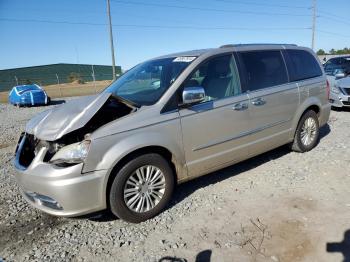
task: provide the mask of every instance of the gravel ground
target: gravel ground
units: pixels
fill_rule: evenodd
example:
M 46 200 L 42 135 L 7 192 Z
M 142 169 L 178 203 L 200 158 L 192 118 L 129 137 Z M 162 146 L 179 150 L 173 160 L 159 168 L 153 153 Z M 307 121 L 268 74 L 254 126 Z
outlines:
M 45 108 L 18 108 L 0 103 L 0 257 L 8 261 L 219 261 L 343 261 L 342 253 L 350 260 L 350 236 L 344 243 L 344 234 L 350 227 L 350 163 L 350 111 L 332 111 L 329 125 L 322 128 L 320 144 L 313 151 L 303 154 L 290 152 L 285 146 L 249 160 L 179 186 L 168 209 L 157 217 L 141 224 L 129 224 L 102 213 L 80 218 L 56 218 L 36 210 L 26 204 L 20 195 L 13 175 L 15 171 L 11 163 L 17 139 L 27 120 Z M 327 244 L 335 242 L 343 244 L 329 245 L 335 252 L 327 252 Z

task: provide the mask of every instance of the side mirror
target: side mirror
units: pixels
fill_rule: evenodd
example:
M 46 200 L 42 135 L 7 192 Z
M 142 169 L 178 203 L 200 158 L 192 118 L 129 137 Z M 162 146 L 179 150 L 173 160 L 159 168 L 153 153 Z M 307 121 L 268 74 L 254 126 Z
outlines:
M 184 105 L 188 105 L 201 102 L 204 101 L 205 97 L 205 92 L 203 87 L 197 86 L 199 87 L 185 87 L 183 91 L 182 96 L 183 103 Z
M 336 74 L 335 75 L 336 80 L 337 79 L 344 78 L 345 77 L 345 73 L 338 73 Z

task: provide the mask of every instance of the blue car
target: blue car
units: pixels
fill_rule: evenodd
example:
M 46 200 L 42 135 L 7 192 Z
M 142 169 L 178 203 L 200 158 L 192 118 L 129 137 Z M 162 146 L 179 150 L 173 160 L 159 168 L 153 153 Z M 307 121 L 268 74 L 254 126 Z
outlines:
M 33 84 L 30 85 L 21 85 L 13 87 L 10 93 L 9 94 L 9 102 L 14 105 L 19 106 L 26 106 L 43 105 L 47 105 L 50 103 L 50 99 L 45 92 L 39 85 Z

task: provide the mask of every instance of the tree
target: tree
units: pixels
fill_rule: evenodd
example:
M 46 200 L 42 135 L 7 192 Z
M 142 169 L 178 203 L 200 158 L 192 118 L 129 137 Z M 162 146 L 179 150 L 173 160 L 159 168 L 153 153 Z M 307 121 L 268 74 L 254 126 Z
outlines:
M 333 48 L 328 52 L 332 55 L 335 55 L 336 54 L 336 50 Z
M 317 55 L 326 55 L 326 53 L 323 49 L 319 49 L 317 52 Z

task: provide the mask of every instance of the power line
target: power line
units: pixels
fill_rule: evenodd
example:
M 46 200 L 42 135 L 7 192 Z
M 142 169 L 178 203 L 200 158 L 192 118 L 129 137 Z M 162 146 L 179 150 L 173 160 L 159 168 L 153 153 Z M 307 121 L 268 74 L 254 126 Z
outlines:
M 213 1 L 219 2 L 235 4 L 249 5 L 258 6 L 275 7 L 283 8 L 300 9 L 310 9 L 310 7 L 308 6 L 296 6 L 288 5 L 272 4 L 266 3 L 250 2 L 246 2 L 231 0 L 215 0 Z M 186 0 L 174 0 L 177 1 L 186 2 Z
M 319 16 L 318 17 L 328 20 L 336 22 L 341 24 L 345 24 L 350 25 L 350 22 L 349 21 L 345 21 L 338 19 L 330 17 L 330 16 L 321 15 Z
M 166 4 L 152 3 L 148 3 L 129 1 L 115 0 L 111 0 L 116 3 L 117 3 L 133 5 L 152 6 L 157 7 L 163 7 L 181 9 L 190 10 L 194 10 L 210 12 L 234 13 L 245 14 L 253 15 L 274 16 L 287 16 L 304 17 L 308 17 L 311 15 L 301 14 L 280 13 L 266 12 L 242 11 L 242 10 L 223 9 L 209 8 L 199 7 L 185 6 Z
M 79 25 L 86 25 L 101 26 L 105 26 L 108 24 L 104 23 L 100 23 L 82 22 L 64 21 L 47 20 L 31 19 L 24 19 L 6 18 L 0 18 L 0 21 L 15 22 L 27 22 L 40 23 L 59 24 Z
M 323 14 L 329 16 L 335 17 L 335 18 L 344 20 L 348 20 L 350 18 L 340 16 L 329 12 L 321 11 L 323 10 L 318 10 L 318 13 Z
M 236 4 L 253 6 L 257 6 L 276 7 L 284 8 L 299 9 L 310 9 L 310 7 L 308 6 L 301 6 L 283 5 L 276 4 L 262 3 L 248 1 L 244 1 L 228 0 L 214 0 L 212 1 L 225 3 L 232 4 Z M 178 2 L 188 3 L 188 0 L 172 0 Z
M 325 34 L 334 35 L 346 38 L 350 38 L 350 35 L 345 35 L 337 33 L 327 31 L 321 30 L 317 30 L 317 32 L 323 33 Z
M 133 24 L 112 24 L 112 26 L 119 27 L 125 27 L 148 28 L 153 28 L 176 29 L 184 29 L 207 30 L 245 30 L 250 31 L 273 30 L 280 31 L 287 30 L 310 30 L 310 28 L 304 27 L 223 27 L 219 26 L 215 27 L 209 27 L 189 25 L 188 26 L 184 25 L 185 26 L 177 25 L 155 25 Z M 44 23 L 57 24 L 80 25 L 103 26 L 107 25 L 106 23 L 102 23 L 80 22 L 62 21 L 50 20 L 25 19 L 4 18 L 0 18 L 0 21 L 15 22 L 23 22 Z

